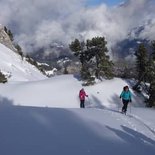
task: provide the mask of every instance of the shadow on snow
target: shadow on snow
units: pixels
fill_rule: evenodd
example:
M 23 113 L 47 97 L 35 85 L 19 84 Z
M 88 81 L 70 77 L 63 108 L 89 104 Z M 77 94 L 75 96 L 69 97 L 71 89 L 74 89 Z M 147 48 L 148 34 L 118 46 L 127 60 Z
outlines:
M 44 154 L 49 155 L 53 154 L 58 155 L 62 154 L 87 155 L 91 155 L 98 154 L 96 155 L 111 154 L 119 155 L 127 151 L 126 155 L 132 154 L 150 155 L 154 155 L 155 147 L 153 146 L 155 142 L 142 134 L 135 131 L 126 127 L 122 126 L 122 130 L 118 130 L 113 128 L 106 125 L 100 125 L 97 121 L 95 122 L 91 120 L 84 120 L 73 111 L 71 110 L 56 108 L 37 108 L 31 107 L 13 106 L 9 106 L 5 108 L 0 108 L 0 154 L 6 155 L 10 154 L 21 155 L 42 155 Z M 105 133 L 105 130 L 112 132 L 125 142 L 117 141 L 108 138 Z M 104 132 L 102 135 L 98 134 L 97 131 L 99 130 Z M 12 102 L 4 99 L 4 103 L 12 103 Z M 85 109 L 76 109 L 82 111 L 80 112 L 85 112 Z M 91 127 L 98 129 L 95 132 Z M 100 105 L 100 101 L 96 103 Z M 150 145 L 146 144 L 149 143 Z

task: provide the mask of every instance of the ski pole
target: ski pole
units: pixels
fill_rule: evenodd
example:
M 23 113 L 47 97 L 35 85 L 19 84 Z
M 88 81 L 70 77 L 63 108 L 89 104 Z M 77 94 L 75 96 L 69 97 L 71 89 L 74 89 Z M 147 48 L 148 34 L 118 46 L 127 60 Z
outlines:
M 118 107 L 118 112 L 120 107 L 120 102 L 117 107 Z
M 89 96 L 88 97 L 89 104 L 91 104 Z

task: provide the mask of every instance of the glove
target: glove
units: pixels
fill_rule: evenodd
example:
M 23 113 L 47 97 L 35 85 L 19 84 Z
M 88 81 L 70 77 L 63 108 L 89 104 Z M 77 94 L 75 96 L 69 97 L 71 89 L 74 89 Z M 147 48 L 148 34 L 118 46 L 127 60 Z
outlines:
M 129 101 L 130 102 L 132 102 L 131 98 Z
M 121 95 L 120 98 L 121 100 Z

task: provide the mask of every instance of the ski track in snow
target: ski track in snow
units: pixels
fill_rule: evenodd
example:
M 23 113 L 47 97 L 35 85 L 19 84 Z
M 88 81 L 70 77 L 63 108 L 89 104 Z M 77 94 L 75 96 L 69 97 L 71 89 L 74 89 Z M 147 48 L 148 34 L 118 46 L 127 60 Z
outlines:
M 95 106 L 95 109 L 100 110 L 104 110 L 112 116 L 116 121 L 120 121 L 122 122 L 122 126 L 126 127 L 130 126 L 134 131 L 137 131 L 144 135 L 148 135 L 149 134 L 148 138 L 149 137 L 151 137 L 153 141 L 154 139 L 155 141 L 155 128 L 149 126 L 149 122 L 144 121 L 144 120 L 137 116 L 132 114 L 127 113 L 126 115 L 121 113 L 120 111 L 114 110 L 103 108 L 96 108 Z M 143 130 L 140 131 L 138 128 L 140 127 L 138 126 L 142 126 Z M 144 139 L 143 142 L 145 143 Z
M 129 117 L 133 118 L 139 122 L 140 123 L 144 125 L 147 129 L 151 131 L 155 138 L 155 128 L 149 126 L 151 125 L 148 125 L 152 123 L 147 122 L 136 115 L 130 115 L 129 113 Z

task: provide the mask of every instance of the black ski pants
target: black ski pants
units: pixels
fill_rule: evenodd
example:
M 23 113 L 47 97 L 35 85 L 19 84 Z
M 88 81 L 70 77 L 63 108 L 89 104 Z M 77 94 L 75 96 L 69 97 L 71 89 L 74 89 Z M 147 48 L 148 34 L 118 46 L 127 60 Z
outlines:
M 84 100 L 80 100 L 80 108 L 85 108 L 84 102 L 86 101 Z
M 122 99 L 123 104 L 122 111 L 122 112 L 126 112 L 127 110 L 128 105 L 129 101 L 130 100 L 126 100 Z

